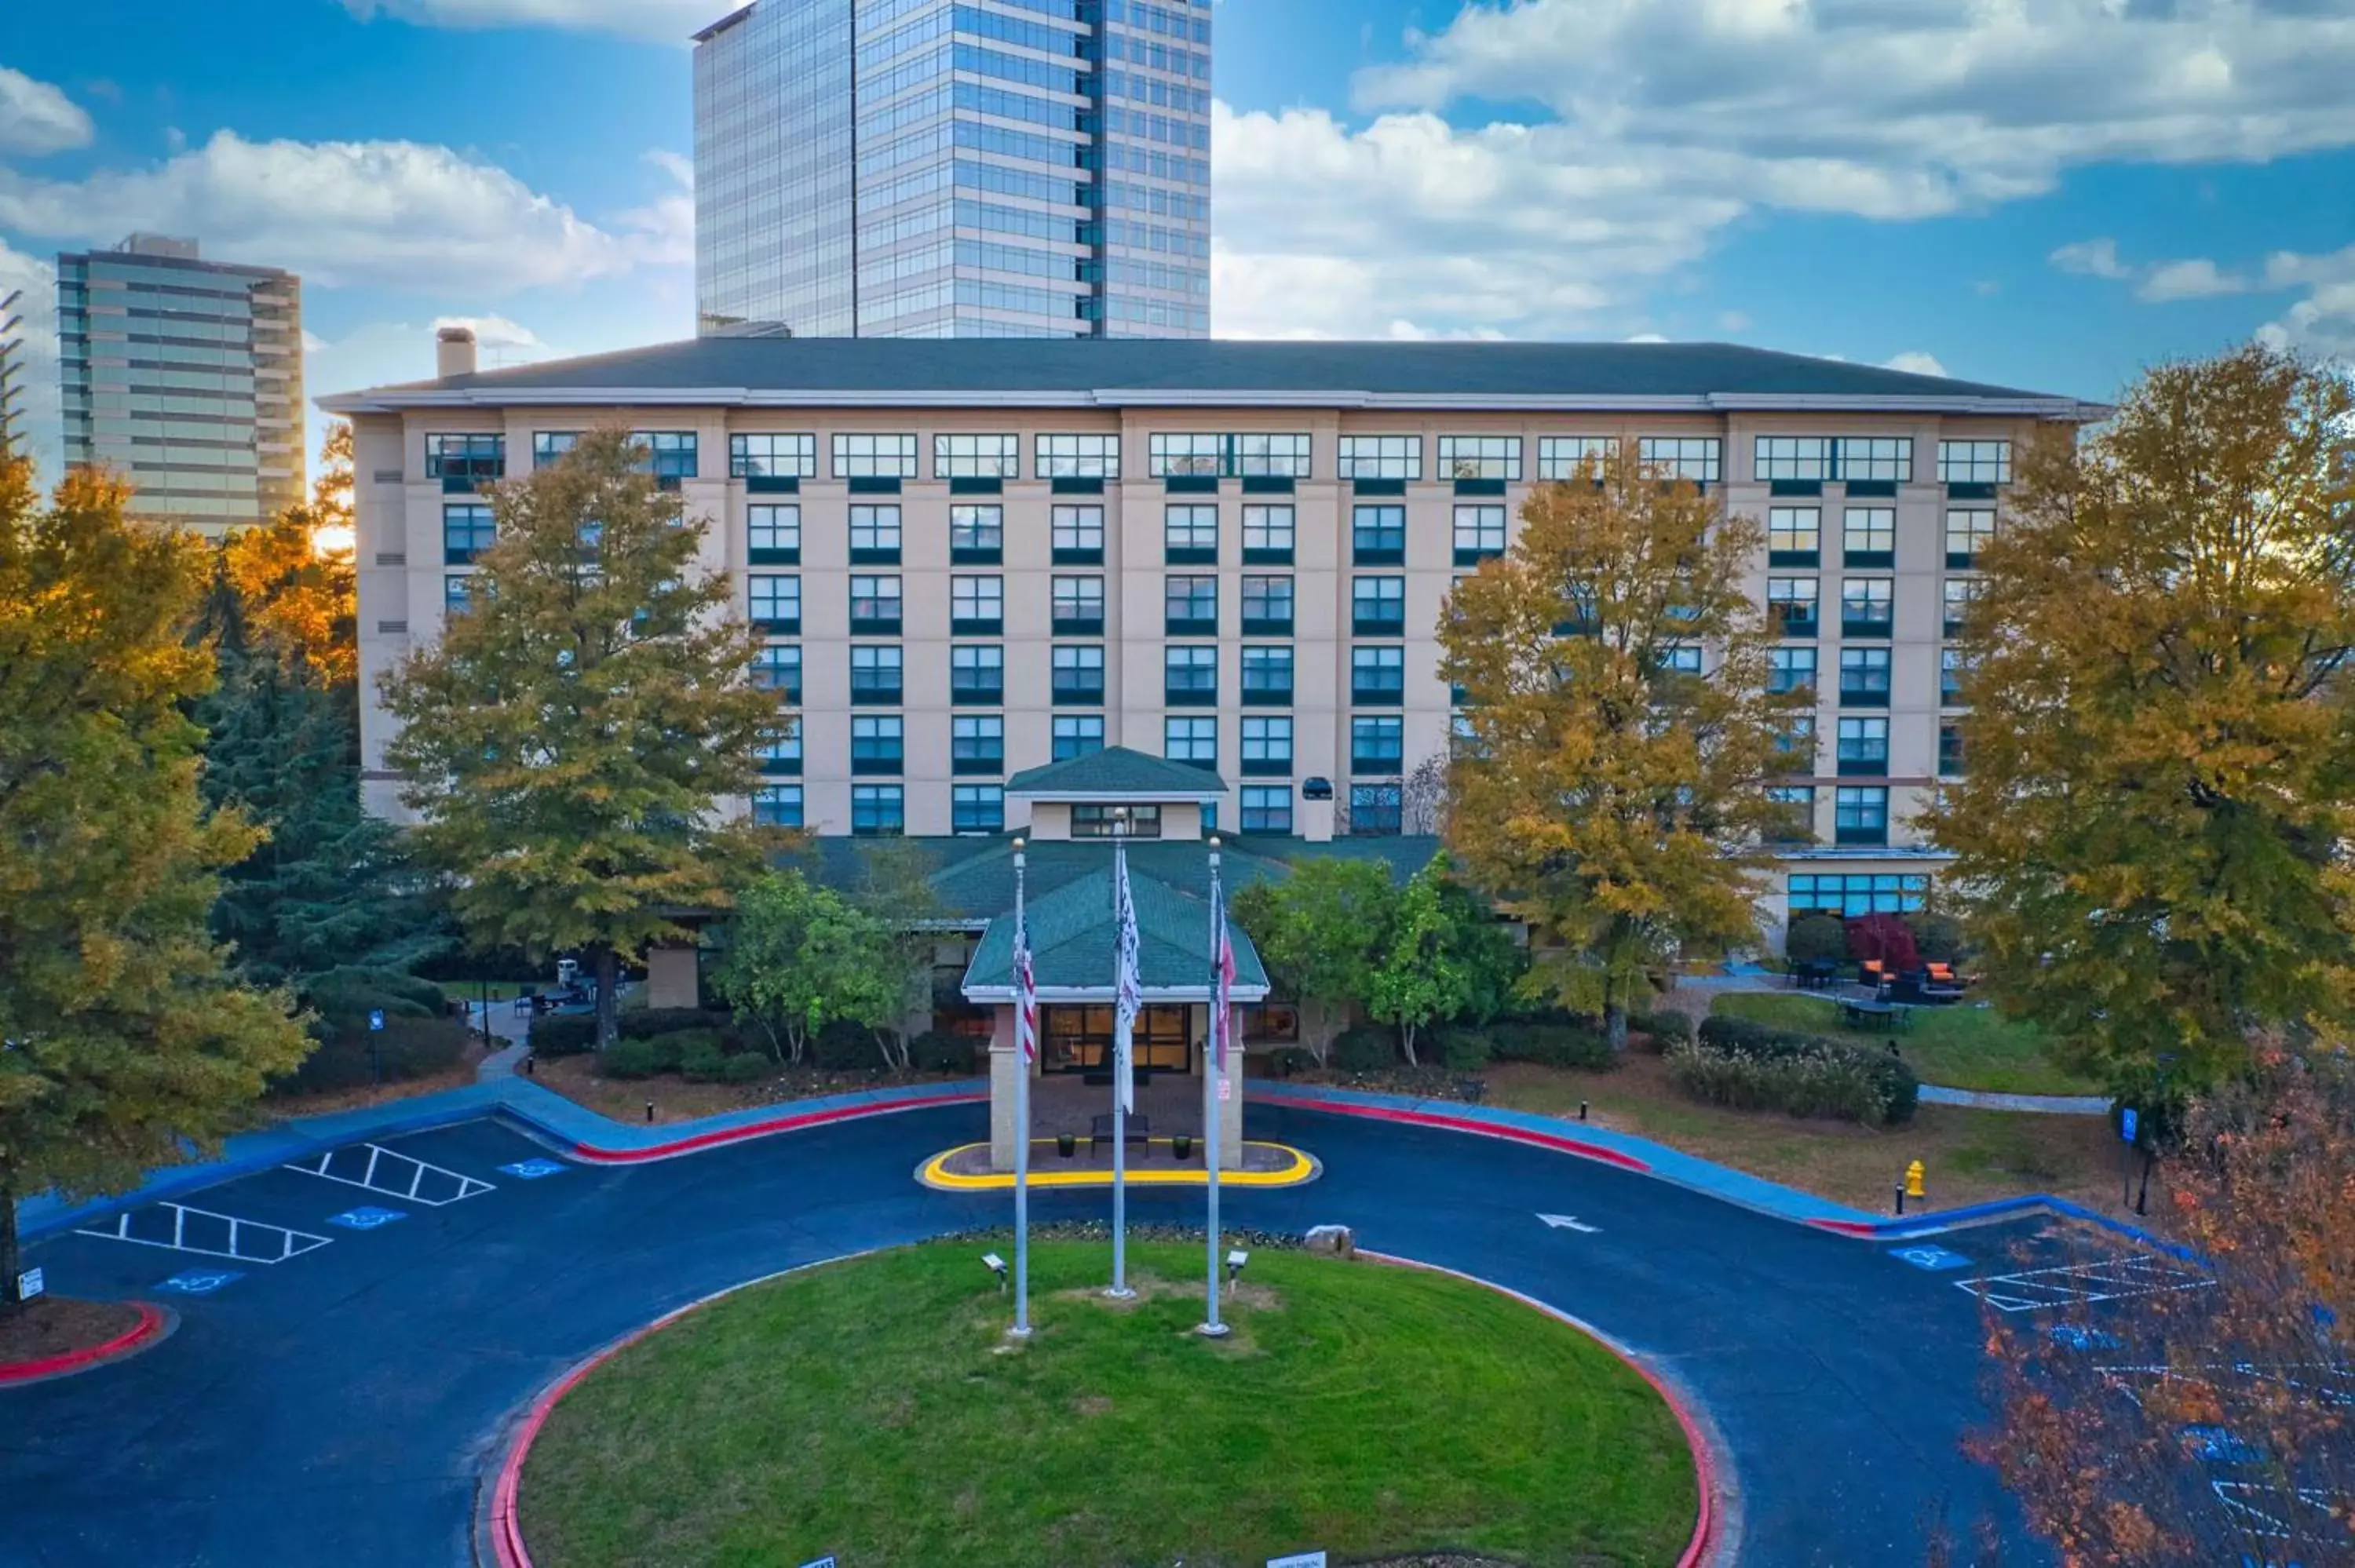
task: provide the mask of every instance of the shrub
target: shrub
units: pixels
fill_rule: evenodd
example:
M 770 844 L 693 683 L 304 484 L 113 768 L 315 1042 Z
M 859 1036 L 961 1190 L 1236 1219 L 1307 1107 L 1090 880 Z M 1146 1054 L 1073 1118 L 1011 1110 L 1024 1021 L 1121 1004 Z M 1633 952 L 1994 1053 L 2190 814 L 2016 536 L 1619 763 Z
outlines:
M 437 1018 L 447 1013 L 447 999 L 440 986 L 399 970 L 341 967 L 313 978 L 300 987 L 304 1002 L 325 1017 L 365 1020 L 371 1011 L 383 1011 L 389 1017 Z
M 1663 1053 L 1678 1045 L 1690 1044 L 1694 1038 L 1694 1026 L 1689 1015 L 1673 1009 L 1660 1009 L 1655 1011 L 1631 1013 L 1628 1022 L 1631 1032 L 1648 1037 L 1650 1050 L 1657 1054 Z
M 805 1063 L 819 1069 L 835 1071 L 878 1067 L 882 1065 L 882 1054 L 872 1031 L 862 1024 L 838 1020 L 828 1023 L 811 1036 L 806 1048 Z
M 973 1037 L 938 1031 L 929 1031 L 911 1041 L 911 1062 L 915 1070 L 945 1074 L 965 1074 L 975 1071 L 976 1046 Z
M 1965 943 L 1965 932 L 1961 922 L 1953 916 L 1930 912 L 1920 912 L 1903 916 L 1921 957 L 1924 961 L 1954 963 L 1961 959 Z
M 1310 1070 L 1318 1065 L 1314 1054 L 1305 1047 L 1298 1045 L 1282 1045 L 1269 1052 L 1268 1075 L 1275 1077 L 1288 1077 L 1297 1073 Z
M 1607 1071 L 1618 1064 L 1606 1038 L 1596 1028 L 1583 1022 L 1512 1022 L 1492 1024 L 1487 1032 L 1495 1056 L 1499 1060 L 1528 1062 L 1549 1066 Z
M 1792 922 L 1785 936 L 1785 957 L 1791 963 L 1844 963 L 1849 955 L 1847 931 L 1839 918 L 1825 913 L 1804 915 Z
M 677 1035 L 648 1040 L 618 1040 L 600 1055 L 597 1071 L 605 1078 L 626 1081 L 643 1079 L 679 1069 L 681 1059 L 677 1045 Z
M 446 1069 L 457 1064 L 472 1038 L 469 1030 L 449 1019 L 389 1015 L 383 1032 L 368 1032 L 365 1018 L 333 1021 L 325 1037 L 294 1071 L 270 1086 L 273 1095 L 294 1095 L 347 1090 L 375 1082 L 379 1065 L 385 1083 L 412 1081 Z
M 1399 1055 L 1395 1033 L 1385 1025 L 1359 1024 L 1346 1030 L 1336 1039 L 1331 1055 L 1332 1065 L 1345 1072 L 1372 1072 L 1385 1069 L 1397 1063 Z
M 723 1037 L 714 1030 L 689 1030 L 655 1038 L 645 1044 L 675 1054 L 677 1071 L 688 1082 L 724 1082 L 725 1064 L 730 1058 Z
M 1458 1072 L 1476 1071 L 1487 1065 L 1494 1054 L 1493 1044 L 1487 1033 L 1479 1030 L 1451 1027 L 1442 1033 L 1439 1043 L 1442 1064 L 1449 1070 Z
M 1819 1049 L 1771 1058 L 1744 1052 L 1720 1053 L 1695 1046 L 1680 1046 L 1667 1054 L 1668 1075 L 1684 1094 L 1701 1102 L 1742 1109 L 1777 1109 L 1795 1116 L 1835 1118 L 1871 1126 L 1891 1120 L 1882 1087 L 1865 1054 L 1827 1044 Z
M 532 1052 L 537 1055 L 550 1059 L 583 1054 L 594 1050 L 596 1043 L 596 1022 L 593 1017 L 549 1015 L 536 1016 L 529 1024 L 528 1040 Z
M 1809 1061 L 1834 1056 L 1849 1062 L 1871 1083 L 1876 1109 L 1869 1124 L 1901 1124 L 1912 1120 L 1918 1105 L 1919 1080 L 1910 1067 L 1895 1055 L 1868 1047 L 1780 1029 L 1747 1019 L 1727 1015 L 1712 1015 L 1700 1025 L 1698 1048 L 1702 1054 L 1746 1057 L 1759 1062 Z M 1796 1111 L 1793 1114 L 1843 1114 L 1838 1112 Z
M 755 1053 L 741 1053 L 724 1057 L 719 1081 L 732 1085 L 743 1085 L 756 1082 L 769 1075 L 773 1070 L 772 1064 L 763 1056 Z
M 722 1034 L 730 1030 L 734 1020 L 730 1012 L 699 1009 L 646 1009 L 622 1011 L 617 1015 L 617 1035 L 623 1039 L 645 1039 L 688 1031 L 709 1031 Z

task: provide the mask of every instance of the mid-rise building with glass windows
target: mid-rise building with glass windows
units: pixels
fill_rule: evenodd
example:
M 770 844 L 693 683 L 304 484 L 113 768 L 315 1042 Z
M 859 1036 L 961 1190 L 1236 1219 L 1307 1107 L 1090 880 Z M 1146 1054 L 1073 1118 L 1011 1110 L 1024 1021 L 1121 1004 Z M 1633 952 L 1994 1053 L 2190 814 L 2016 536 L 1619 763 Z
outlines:
M 104 465 L 134 483 L 133 514 L 212 532 L 261 523 L 305 497 L 300 281 L 282 270 L 205 261 L 197 241 L 142 234 L 112 249 L 58 257 L 58 312 L 66 462 L 70 466 Z
M 470 562 L 496 525 L 475 487 L 554 458 L 587 424 L 619 424 L 645 439 L 653 469 L 710 528 L 705 561 L 736 579 L 739 607 L 767 641 L 755 674 L 786 707 L 759 793 L 738 809 L 825 835 L 964 836 L 1015 832 L 1038 820 L 1017 776 L 1119 747 L 1199 769 L 1208 819 L 1228 832 L 1316 842 L 1432 832 L 1410 779 L 1452 746 L 1458 697 L 1439 676 L 1438 622 L 1454 583 L 1510 546 L 1528 495 L 1632 444 L 1644 459 L 1764 524 L 1753 587 L 1776 630 L 1770 680 L 1814 694 L 1776 787 L 1798 819 L 1764 917 L 1774 935 L 1787 913 L 1901 911 L 1919 905 L 1943 857 L 1913 821 L 1942 779 L 1957 774 L 1955 634 L 1980 546 L 1998 527 L 2015 452 L 2040 425 L 2099 414 L 2073 398 L 1710 344 L 907 342 L 716 337 L 581 360 L 466 375 L 325 399 L 354 420 L 357 452 L 363 736 L 371 805 L 395 810 L 374 677 L 467 602 Z M 1077 835 L 1106 802 L 1054 797 Z M 1713 652 L 1689 646 L 1671 656 L 1706 675 Z
M 831 336 L 1200 337 L 1209 335 L 1209 0 L 758 0 L 697 34 L 694 61 L 698 332 Z

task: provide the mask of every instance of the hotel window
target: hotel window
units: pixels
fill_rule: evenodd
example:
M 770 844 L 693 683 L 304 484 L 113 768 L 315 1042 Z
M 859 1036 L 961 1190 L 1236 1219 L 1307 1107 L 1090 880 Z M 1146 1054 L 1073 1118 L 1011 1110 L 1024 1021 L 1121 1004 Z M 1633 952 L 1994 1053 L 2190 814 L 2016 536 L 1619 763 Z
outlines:
M 474 597 L 474 576 L 470 573 L 452 573 L 445 576 L 444 588 L 444 605 L 445 616 L 464 612 L 472 607 Z
M 1768 842 L 1787 844 L 1810 842 L 1814 840 L 1815 789 L 1809 785 L 1770 786 L 1765 793 L 1770 803 L 1784 808 L 1782 821 L 1767 832 Z
M 851 721 L 851 771 L 855 774 L 898 774 L 904 766 L 904 720 L 899 715 L 853 715 Z
M 1843 706 L 1888 706 L 1890 699 L 1891 673 L 1891 650 L 1884 648 L 1846 648 L 1840 653 L 1840 701 Z
M 1241 811 L 1240 831 L 1247 833 L 1290 834 L 1293 830 L 1293 793 L 1289 786 L 1245 786 L 1241 790 Z
M 683 480 L 698 476 L 698 434 L 691 431 L 633 431 L 631 441 L 646 449 L 646 455 L 637 462 L 637 471 L 653 475 L 661 490 L 673 491 L 678 489 Z
M 1240 581 L 1243 635 L 1291 635 L 1294 625 L 1294 580 L 1291 577 L 1244 575 Z
M 1216 505 L 1181 504 L 1165 508 L 1165 540 L 1166 562 L 1176 565 L 1215 564 L 1218 558 L 1218 509 Z
M 952 791 L 952 832 L 961 836 L 996 834 L 1004 828 L 1004 789 L 1000 785 L 955 785 Z
M 802 694 L 802 650 L 798 645 L 771 644 L 759 650 L 751 667 L 754 686 L 777 692 L 783 702 L 800 702 Z
M 1973 567 L 1977 554 L 1993 536 L 1996 530 L 1996 514 L 1990 509 L 1961 509 L 1948 511 L 1945 515 L 1945 565 L 1952 569 L 1966 569 Z
M 579 431 L 535 431 L 533 439 L 534 469 L 552 465 L 572 451 L 580 438 Z
M 1116 479 L 1119 473 L 1120 439 L 1117 435 L 1065 434 L 1053 435 L 1040 434 L 1035 440 L 1035 473 L 1039 478 L 1075 478 Z
M 1517 482 L 1522 477 L 1522 442 L 1519 437 L 1485 436 L 1442 436 L 1438 442 L 1438 469 L 1443 479 L 1456 480 Z
M 836 434 L 831 438 L 833 471 L 836 478 L 890 478 L 911 479 L 918 477 L 917 439 L 913 434 L 895 435 Z
M 1217 762 L 1217 719 L 1213 717 L 1165 717 L 1165 757 L 1171 760 L 1213 769 Z
M 1403 562 L 1405 540 L 1405 508 L 1398 504 L 1355 504 L 1351 510 L 1353 562 L 1359 565 L 1398 565 Z
M 1351 650 L 1351 700 L 1359 705 L 1396 705 L 1403 701 L 1403 649 L 1397 647 L 1359 647 Z
M 1941 483 L 1994 484 L 2009 483 L 2011 477 L 2011 441 L 1999 440 L 1941 440 L 1938 449 L 1938 476 Z
M 1242 507 L 1242 560 L 1245 565 L 1291 565 L 1295 556 L 1295 509 L 1289 505 L 1252 503 Z
M 1838 443 L 1838 477 L 1849 483 L 1910 483 L 1913 477 L 1913 443 L 1910 438 L 1844 438 Z
M 1964 683 L 1971 670 L 1969 660 L 1958 650 L 1949 648 L 1941 651 L 1941 705 L 1957 705 L 1962 703 Z
M 1234 472 L 1245 477 L 1274 476 L 1305 479 L 1311 476 L 1311 438 L 1307 433 L 1261 434 L 1245 433 L 1233 436 Z
M 1151 477 L 1163 478 L 1173 476 L 1217 477 L 1223 471 L 1227 452 L 1226 437 L 1205 433 L 1154 433 L 1148 437 L 1148 471 Z
M 1165 578 L 1165 624 L 1167 635 L 1215 635 L 1218 612 L 1218 578 L 1211 576 L 1174 576 Z
M 1700 485 L 1719 482 L 1721 467 L 1721 442 L 1718 438 L 1650 437 L 1639 440 L 1639 460 L 1645 467 L 1669 480 L 1686 480 Z
M 1094 635 L 1102 632 L 1104 625 L 1104 579 L 1100 577 L 1056 577 L 1051 579 L 1051 631 L 1056 635 Z
M 1159 839 L 1162 835 L 1162 813 L 1159 805 L 1118 807 L 1098 804 L 1075 804 L 1071 809 L 1071 832 L 1073 839 L 1096 839 L 1121 836 L 1135 839 Z
M 957 576 L 951 577 L 952 635 L 996 635 L 1004 630 L 1003 578 L 996 576 Z
M 1818 581 L 1813 577 L 1769 577 L 1767 590 L 1767 603 L 1773 630 L 1778 635 L 1800 637 L 1815 636 L 1818 629 Z
M 797 775 L 802 771 L 803 747 L 799 721 L 788 719 L 756 748 L 762 772 L 766 775 Z
M 1964 744 L 1959 726 L 1952 722 L 1940 724 L 1938 744 L 1938 773 L 1944 777 L 1959 777 L 1965 772 Z
M 1891 635 L 1893 625 L 1893 579 L 1878 577 L 1863 578 L 1843 578 L 1841 600 L 1842 636 L 1884 638 Z
M 1402 577 L 1356 577 L 1352 583 L 1352 628 L 1359 635 L 1403 635 L 1405 625 L 1405 583 Z
M 1797 648 L 1777 647 L 1769 650 L 1770 665 L 1768 689 L 1770 693 L 1780 694 L 1814 687 L 1817 676 L 1817 650 L 1811 647 Z
M 903 652 L 898 645 L 853 645 L 850 650 L 850 701 L 855 705 L 898 705 L 903 697 Z
M 803 788 L 798 785 L 765 785 L 754 789 L 752 795 L 752 820 L 756 825 L 769 828 L 799 829 L 804 826 Z
M 1774 566 L 1811 567 L 1819 564 L 1821 512 L 1816 507 L 1777 507 L 1769 508 L 1768 525 L 1769 564 Z
M 1703 673 L 1702 649 L 1692 645 L 1673 645 L 1662 650 L 1659 667 L 1662 673 L 1696 676 Z
M 1834 476 L 1834 442 L 1827 438 L 1759 437 L 1755 439 L 1754 455 L 1755 479 L 1762 482 L 1821 482 Z
M 730 436 L 730 474 L 731 478 L 815 478 L 817 472 L 815 438 L 813 434 L 754 433 Z
M 1454 563 L 1458 566 L 1470 566 L 1502 555 L 1506 547 L 1507 524 L 1506 508 L 1501 505 L 1459 504 L 1454 508 Z
M 1170 645 L 1165 648 L 1165 705 L 1171 706 L 1216 706 L 1218 700 L 1218 649 L 1213 645 Z
M 1351 724 L 1351 771 L 1361 774 L 1395 774 L 1402 771 L 1402 720 L 1395 716 L 1352 717 Z
M 756 629 L 768 635 L 797 635 L 801 620 L 801 586 L 799 577 L 753 574 L 747 577 L 749 618 Z
M 1895 511 L 1890 507 L 1849 508 L 1845 509 L 1843 520 L 1843 564 L 1852 567 L 1893 567 L 1895 552 Z
M 799 563 L 801 545 L 801 520 L 799 505 L 760 504 L 748 507 L 748 560 L 751 565 L 791 565 Z
M 1924 905 L 1929 879 L 1925 874 L 1794 874 L 1788 878 L 1788 907 L 1793 916 L 1809 913 L 1831 913 L 1847 918 L 1883 913 L 1897 914 L 1919 911 Z
M 1004 689 L 1003 648 L 996 644 L 957 645 L 951 649 L 952 665 L 951 699 L 956 705 L 996 704 L 1002 701 Z
M 1338 478 L 1345 480 L 1382 480 L 1420 481 L 1423 476 L 1423 444 L 1420 436 L 1346 436 L 1339 439 Z
M 849 558 L 852 564 L 899 564 L 901 557 L 901 510 L 897 504 L 854 504 L 849 507 Z
M 1349 790 L 1348 832 L 1353 836 L 1396 836 L 1401 830 L 1402 808 L 1402 787 L 1395 783 L 1352 784 Z
M 1057 504 L 1051 510 L 1051 547 L 1054 565 L 1094 565 L 1103 563 L 1104 551 L 1104 513 L 1100 505 Z
M 1885 775 L 1889 765 L 1889 720 L 1885 717 L 1842 717 L 1838 720 L 1836 756 L 1839 772 L 1845 775 Z
M 858 635 L 898 635 L 901 629 L 902 600 L 900 577 L 853 575 L 848 579 L 851 634 Z
M 1241 719 L 1241 772 L 1248 776 L 1288 776 L 1293 765 L 1293 719 L 1287 715 L 1247 715 Z
M 1785 715 L 1775 738 L 1775 747 L 1778 754 L 1796 765 L 1800 770 L 1812 772 L 1816 760 L 1816 716 L 1811 714 Z
M 1004 759 L 1004 722 L 1002 716 L 993 715 L 958 715 L 952 718 L 952 772 L 959 774 L 993 774 L 1002 771 Z
M 1978 597 L 1984 587 L 1983 579 L 1949 577 L 1943 582 L 1943 632 L 1947 637 L 1957 636 L 1963 631 L 1969 608 Z
M 1102 752 L 1104 746 L 1104 719 L 1100 715 L 1059 715 L 1052 720 L 1051 743 L 1051 759 L 1059 762 Z
M 1103 704 L 1104 694 L 1104 650 L 1099 645 L 1056 646 L 1052 653 L 1052 697 L 1056 703 Z
M 1011 479 L 1018 478 L 1018 437 L 1015 435 L 958 434 L 936 434 L 933 439 L 934 478 L 981 478 Z
M 444 565 L 470 565 L 495 543 L 496 533 L 493 512 L 489 506 L 479 504 L 452 504 L 443 506 Z
M 1561 482 L 1577 478 L 1592 462 L 1597 481 L 1606 476 L 1618 459 L 1619 444 L 1617 437 L 1545 437 L 1540 439 L 1538 476 L 1541 481 Z
M 852 789 L 852 832 L 854 836 L 899 836 L 904 832 L 904 789 L 900 785 L 854 785 Z
M 1244 647 L 1241 652 L 1242 702 L 1247 705 L 1284 705 L 1291 703 L 1294 687 L 1294 655 L 1290 647 Z
M 428 479 L 483 482 L 503 479 L 506 470 L 504 435 L 486 434 L 428 434 L 425 438 L 425 472 Z
M 1885 844 L 1888 840 L 1888 788 L 1878 786 L 1839 786 L 1836 791 L 1836 841 L 1842 844 Z
M 996 504 L 956 504 L 950 506 L 950 551 L 953 565 L 996 565 L 1003 561 L 1003 507 Z

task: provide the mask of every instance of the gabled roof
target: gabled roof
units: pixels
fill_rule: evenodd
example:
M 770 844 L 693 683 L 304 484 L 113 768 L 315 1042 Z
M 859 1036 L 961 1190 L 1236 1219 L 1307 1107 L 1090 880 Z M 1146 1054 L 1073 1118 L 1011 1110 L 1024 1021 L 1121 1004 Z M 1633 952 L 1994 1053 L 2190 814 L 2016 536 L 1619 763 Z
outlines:
M 1228 791 L 1219 775 L 1207 769 L 1115 746 L 1095 752 L 1018 772 L 1009 779 L 1005 789 L 1007 797 L 1053 800 L 1083 799 L 1090 801 L 1209 801 Z
M 1043 991 L 1082 989 L 1109 991 L 1114 987 L 1116 941 L 1112 874 L 1108 863 L 1027 904 L 1035 983 Z M 1130 883 L 1138 927 L 1140 979 L 1146 991 L 1189 990 L 1207 992 L 1210 980 L 1210 912 L 1207 898 L 1192 896 L 1131 868 Z M 991 920 L 964 979 L 967 997 L 1012 987 L 1013 916 L 1010 911 Z M 1253 1001 L 1268 987 L 1265 971 L 1247 936 L 1230 920 L 1227 928 L 1236 964 L 1234 989 Z

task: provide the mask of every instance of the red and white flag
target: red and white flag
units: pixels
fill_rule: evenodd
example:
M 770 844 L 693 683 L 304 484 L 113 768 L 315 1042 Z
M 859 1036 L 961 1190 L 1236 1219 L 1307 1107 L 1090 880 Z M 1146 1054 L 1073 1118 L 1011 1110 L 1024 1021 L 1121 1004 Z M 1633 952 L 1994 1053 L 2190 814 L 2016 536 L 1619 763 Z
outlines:
M 1037 1061 L 1038 1054 L 1038 1001 L 1032 961 L 1027 933 L 1027 921 L 1018 916 L 1015 929 L 1013 964 L 1017 998 L 1017 1022 L 1018 1042 L 1025 1065 Z
M 1234 957 L 1229 934 L 1222 889 L 1214 892 L 1213 918 L 1216 950 L 1216 975 L 1211 1020 L 1216 1071 L 1224 1074 L 1233 1025 L 1231 992 L 1235 970 Z

